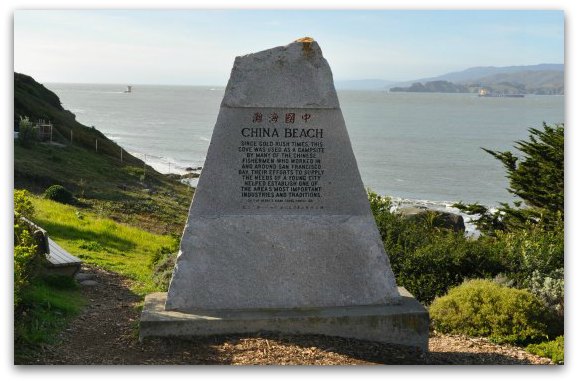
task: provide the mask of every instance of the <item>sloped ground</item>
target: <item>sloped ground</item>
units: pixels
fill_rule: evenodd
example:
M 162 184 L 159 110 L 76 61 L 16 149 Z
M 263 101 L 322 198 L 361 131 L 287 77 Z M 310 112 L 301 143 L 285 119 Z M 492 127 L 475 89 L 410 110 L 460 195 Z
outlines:
M 326 336 L 292 336 L 277 334 L 264 334 L 200 337 L 193 340 L 157 339 L 138 342 L 138 329 L 139 313 L 137 308 L 141 303 L 141 299 L 129 290 L 127 281 L 115 274 L 94 267 L 85 267 L 84 273 L 89 274 L 89 281 L 82 288 L 89 301 L 83 313 L 75 319 L 63 333 L 59 344 L 47 347 L 42 355 L 26 364 L 55 365 L 136 365 L 143 364 L 174 365 L 178 364 L 197 365 L 344 365 L 396 364 L 468 365 L 551 364 L 551 360 L 532 355 L 520 348 L 496 345 L 480 338 L 469 338 L 457 336 L 433 335 L 430 339 L 429 352 L 424 355 L 411 348 Z

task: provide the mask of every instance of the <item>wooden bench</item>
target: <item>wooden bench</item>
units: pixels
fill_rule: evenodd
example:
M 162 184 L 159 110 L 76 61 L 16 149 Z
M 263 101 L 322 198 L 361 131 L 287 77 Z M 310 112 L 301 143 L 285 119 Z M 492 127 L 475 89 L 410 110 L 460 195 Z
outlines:
M 73 276 L 79 271 L 82 263 L 80 259 L 72 255 L 62 248 L 56 242 L 49 238 L 47 231 L 26 218 L 21 217 L 21 220 L 30 228 L 32 236 L 35 238 L 40 254 L 45 254 L 45 262 L 43 262 L 44 272 L 50 274 Z
M 74 276 L 80 269 L 82 262 L 80 259 L 72 255 L 66 251 L 50 238 L 47 238 L 49 246 L 49 250 L 46 254 L 46 258 L 47 262 L 46 267 L 46 271 L 52 274 L 56 274 Z

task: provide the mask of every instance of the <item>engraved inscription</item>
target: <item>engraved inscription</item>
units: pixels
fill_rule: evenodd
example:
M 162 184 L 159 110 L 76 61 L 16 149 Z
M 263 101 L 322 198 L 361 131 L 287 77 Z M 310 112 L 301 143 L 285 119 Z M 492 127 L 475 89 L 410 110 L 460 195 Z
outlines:
M 322 199 L 323 189 L 320 182 L 325 172 L 323 165 L 323 155 L 326 149 L 324 145 L 324 129 L 315 127 L 314 116 L 308 113 L 302 115 L 292 112 L 284 113 L 272 112 L 267 114 L 256 110 L 251 116 L 251 123 L 238 129 L 241 141 L 238 147 L 239 156 L 238 173 L 240 177 L 239 191 L 244 209 L 323 209 Z M 269 121 L 268 125 L 262 122 Z

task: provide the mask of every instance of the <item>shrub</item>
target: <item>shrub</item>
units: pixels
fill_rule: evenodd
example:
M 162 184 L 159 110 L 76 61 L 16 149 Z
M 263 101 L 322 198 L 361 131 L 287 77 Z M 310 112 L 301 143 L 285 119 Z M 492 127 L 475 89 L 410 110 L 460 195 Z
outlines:
M 564 266 L 564 231 L 563 222 L 560 221 L 554 229 L 547 229 L 541 225 L 534 225 L 530 226 L 525 229 L 507 233 L 501 232 L 496 233 L 497 238 L 496 246 L 501 253 L 508 271 L 508 277 L 513 280 L 516 286 L 523 288 L 529 287 L 529 284 L 534 272 L 538 272 L 545 277 L 555 277 Z
M 19 219 L 24 215 L 28 218 L 32 218 L 34 214 L 34 208 L 26 190 L 15 190 L 14 193 L 14 306 L 20 305 L 23 290 L 27 287 L 32 279 L 37 275 L 40 265 L 41 260 L 38 251 L 38 247 L 32 235 L 28 226 Z
M 34 142 L 38 140 L 38 136 L 37 132 L 34 128 L 33 124 L 28 117 L 21 118 L 19 124 L 19 128 L 18 141 L 22 147 L 30 147 Z
M 548 309 L 553 313 L 563 320 L 564 314 L 564 269 L 558 269 L 549 276 L 545 276 L 538 271 L 534 271 L 530 280 L 528 288 L 535 295 L 542 299 Z
M 29 218 L 29 219 L 33 217 L 34 213 L 34 207 L 29 197 L 28 191 L 24 190 L 14 190 L 14 210 L 17 215 L 22 216 Z
M 429 304 L 437 297 L 445 295 L 451 287 L 459 285 L 467 279 L 478 278 L 490 278 L 504 269 L 490 247 L 484 242 L 465 239 L 462 234 L 446 233 L 437 237 L 430 242 L 419 247 L 412 251 L 408 251 L 402 256 L 397 255 L 392 258 L 392 268 L 397 278 L 398 285 L 406 287 L 422 303 Z M 419 231 L 414 234 L 419 236 Z
M 564 232 L 563 223 L 560 221 L 555 229 L 547 229 L 542 225 L 532 225 L 525 229 L 506 233 L 500 232 L 496 233 L 497 240 L 495 245 L 505 265 L 505 271 L 504 275 L 510 286 L 527 289 L 540 298 L 549 310 L 548 326 L 553 334 L 558 335 L 563 334 L 564 320 Z
M 564 364 L 564 337 L 559 335 L 555 340 L 541 343 L 528 345 L 525 349 L 529 352 L 536 355 L 549 358 L 555 363 L 560 364 Z
M 44 197 L 51 200 L 65 204 L 70 204 L 74 202 L 74 198 L 72 194 L 69 190 L 64 187 L 60 185 L 51 185 L 44 193 Z
M 15 215 L 14 234 L 14 305 L 15 307 L 19 305 L 21 301 L 22 293 L 36 274 L 39 258 L 37 255 L 37 246 L 27 227 L 21 223 L 17 223 L 17 219 Z
M 526 344 L 543 340 L 547 337 L 547 326 L 545 325 L 546 309 L 539 299 L 527 291 L 502 286 L 487 280 L 471 280 L 451 289 L 447 295 L 436 299 L 430 307 L 430 315 L 434 328 L 442 333 L 462 334 L 470 336 L 480 336 L 487 337 L 496 342 L 501 343 L 505 342 L 517 344 Z
M 490 241 L 482 241 L 465 238 L 462 233 L 457 233 L 452 230 L 435 227 L 433 220 L 410 220 L 404 219 L 391 211 L 392 205 L 390 199 L 382 197 L 369 190 L 368 195 L 371 208 L 378 228 L 382 237 L 385 249 L 389 257 L 391 266 L 396 278 L 397 284 L 406 288 L 421 302 L 425 304 L 431 303 L 434 298 L 446 294 L 449 288 L 458 285 L 468 278 L 490 277 L 504 271 L 503 265 Z

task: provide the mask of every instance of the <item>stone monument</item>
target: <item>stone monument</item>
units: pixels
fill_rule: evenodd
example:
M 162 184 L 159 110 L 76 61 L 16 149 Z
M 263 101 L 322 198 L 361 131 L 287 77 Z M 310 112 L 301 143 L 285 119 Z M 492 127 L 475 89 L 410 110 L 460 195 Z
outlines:
M 220 109 L 203 170 L 190 209 L 168 294 L 157 293 L 147 296 L 141 319 L 141 339 L 150 336 L 181 336 L 268 331 L 324 334 L 411 345 L 427 350 L 428 312 L 406 291 L 398 288 L 372 214 L 343 119 L 329 66 L 316 41 L 306 37 L 291 44 L 236 58 Z

